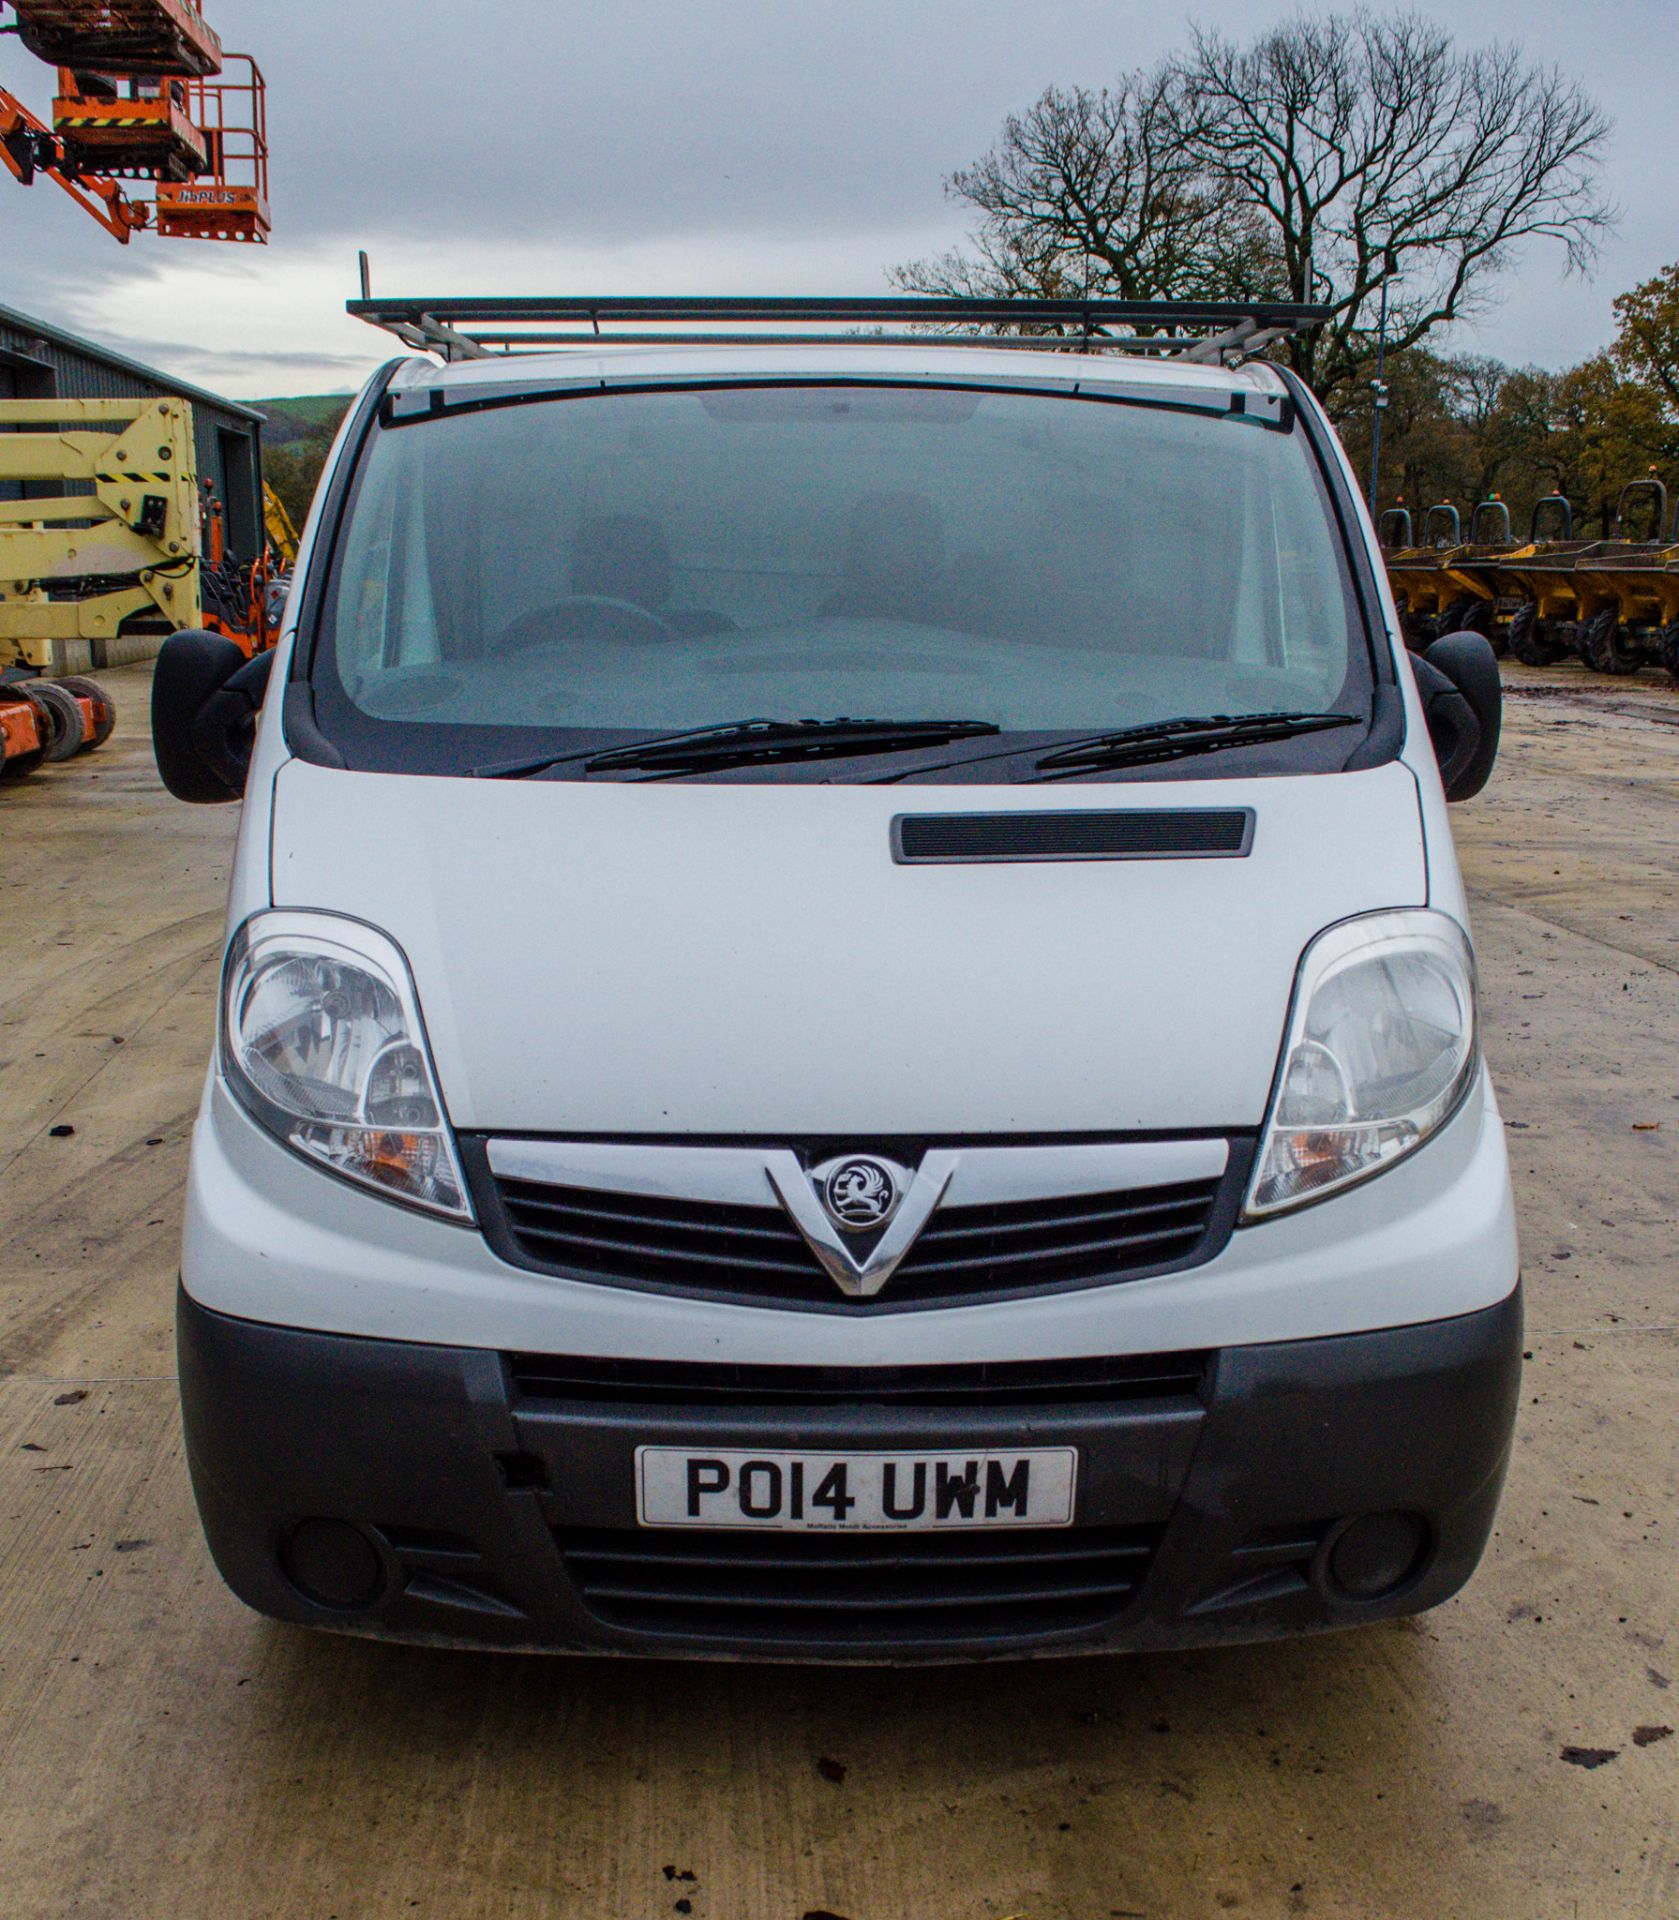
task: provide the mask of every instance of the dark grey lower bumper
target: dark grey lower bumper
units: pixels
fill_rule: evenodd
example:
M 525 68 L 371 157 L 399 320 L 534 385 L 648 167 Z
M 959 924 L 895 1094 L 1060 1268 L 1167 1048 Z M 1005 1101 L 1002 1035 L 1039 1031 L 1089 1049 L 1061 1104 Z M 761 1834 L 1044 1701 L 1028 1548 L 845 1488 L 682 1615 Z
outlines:
M 914 1404 L 826 1396 L 728 1399 L 676 1390 L 523 1391 L 500 1353 L 304 1332 L 217 1315 L 180 1294 L 177 1341 L 189 1463 L 206 1535 L 223 1578 L 248 1605 L 280 1619 L 409 1639 L 530 1648 L 811 1659 L 908 1660 L 1184 1646 L 1322 1630 L 1434 1607 L 1464 1584 L 1484 1551 L 1504 1475 L 1519 1389 L 1520 1290 L 1499 1306 L 1451 1320 L 1372 1333 L 1218 1351 L 1190 1390 Z M 1076 1524 L 1071 1529 L 930 1537 L 727 1535 L 637 1528 L 633 1450 L 645 1443 L 772 1450 L 996 1450 L 1075 1445 L 1080 1455 Z M 1349 1536 L 1361 1516 L 1390 1516 Z

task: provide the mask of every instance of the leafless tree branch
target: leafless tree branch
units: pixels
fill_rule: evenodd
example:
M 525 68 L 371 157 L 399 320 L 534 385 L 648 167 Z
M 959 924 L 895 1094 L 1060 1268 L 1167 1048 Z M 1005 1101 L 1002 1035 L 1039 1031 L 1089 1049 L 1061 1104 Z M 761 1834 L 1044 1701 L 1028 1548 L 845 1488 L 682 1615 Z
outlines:
M 1329 304 L 1333 317 L 1316 335 L 1289 343 L 1293 364 L 1332 405 L 1349 403 L 1371 359 L 1382 281 L 1388 279 L 1390 345 L 1402 351 L 1485 304 L 1517 250 L 1532 240 L 1557 243 L 1570 270 L 1586 269 L 1614 215 L 1598 185 L 1609 122 L 1581 87 L 1556 71 L 1532 66 L 1509 44 L 1460 51 L 1447 31 L 1415 15 L 1361 11 L 1298 18 L 1244 46 L 1197 28 L 1182 56 L 1102 90 L 1052 89 L 1006 125 L 993 150 L 949 180 L 948 191 L 980 215 L 972 251 L 900 267 L 896 280 L 909 290 L 1111 294 L 1129 298 L 1285 298 Z

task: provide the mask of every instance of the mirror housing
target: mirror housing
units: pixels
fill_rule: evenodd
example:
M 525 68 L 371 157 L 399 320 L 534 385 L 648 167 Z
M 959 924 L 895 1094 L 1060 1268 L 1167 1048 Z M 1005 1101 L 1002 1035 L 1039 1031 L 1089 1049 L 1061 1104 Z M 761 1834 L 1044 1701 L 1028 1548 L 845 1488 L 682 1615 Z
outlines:
M 1485 787 L 1496 759 L 1501 731 L 1502 685 L 1497 659 L 1488 640 L 1478 632 L 1462 631 L 1441 637 L 1411 661 L 1448 802 L 1471 798 Z
M 176 799 L 203 804 L 236 801 L 242 796 L 255 738 L 255 728 L 274 660 L 272 650 L 248 659 L 235 642 L 205 631 L 182 630 L 168 638 L 158 656 L 153 679 L 151 709 L 154 756 L 165 786 Z

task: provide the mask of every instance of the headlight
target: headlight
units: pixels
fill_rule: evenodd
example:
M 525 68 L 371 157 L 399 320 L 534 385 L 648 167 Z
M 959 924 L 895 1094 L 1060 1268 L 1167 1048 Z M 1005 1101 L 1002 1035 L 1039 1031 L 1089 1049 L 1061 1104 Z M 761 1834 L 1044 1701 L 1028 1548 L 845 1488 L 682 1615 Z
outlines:
M 1391 1165 L 1423 1142 L 1453 1114 L 1475 1077 L 1479 1061 L 1473 956 L 1459 923 L 1436 911 L 1404 910 L 1368 915 L 1330 928 L 1311 943 L 1301 961 L 1282 1060 L 1243 1218 L 1252 1221 L 1326 1196 Z
M 221 1051 L 227 1078 L 255 1118 L 286 1144 L 321 1166 L 394 1199 L 458 1219 L 472 1218 L 460 1167 L 429 1058 L 416 997 L 403 955 L 387 937 L 354 921 L 309 912 L 267 912 L 254 915 L 237 933 L 228 956 L 222 996 Z

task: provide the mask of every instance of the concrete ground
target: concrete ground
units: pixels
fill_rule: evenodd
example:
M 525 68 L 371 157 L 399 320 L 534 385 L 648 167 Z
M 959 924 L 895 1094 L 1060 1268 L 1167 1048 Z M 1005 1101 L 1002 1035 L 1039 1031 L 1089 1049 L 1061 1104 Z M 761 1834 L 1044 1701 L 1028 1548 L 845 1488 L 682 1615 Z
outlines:
M 158 788 L 144 736 L 145 670 L 111 671 L 123 726 L 107 751 L 0 791 L 0 1832 L 0 1918 L 475 1916 L 729 1920 L 1190 1920 L 1229 1914 L 1563 1920 L 1679 1914 L 1679 1259 L 1679 804 L 1679 692 L 1568 671 L 1513 676 L 1505 755 L 1490 791 L 1455 815 L 1475 903 L 1489 1051 L 1505 1104 L 1520 1205 L 1532 1335 L 1521 1428 L 1496 1541 L 1466 1593 L 1423 1620 L 1301 1643 L 1175 1656 L 901 1673 L 550 1660 L 387 1648 L 264 1624 L 224 1591 L 201 1545 L 181 1455 L 169 1331 L 188 1132 L 209 1043 L 232 811 L 177 807 Z

